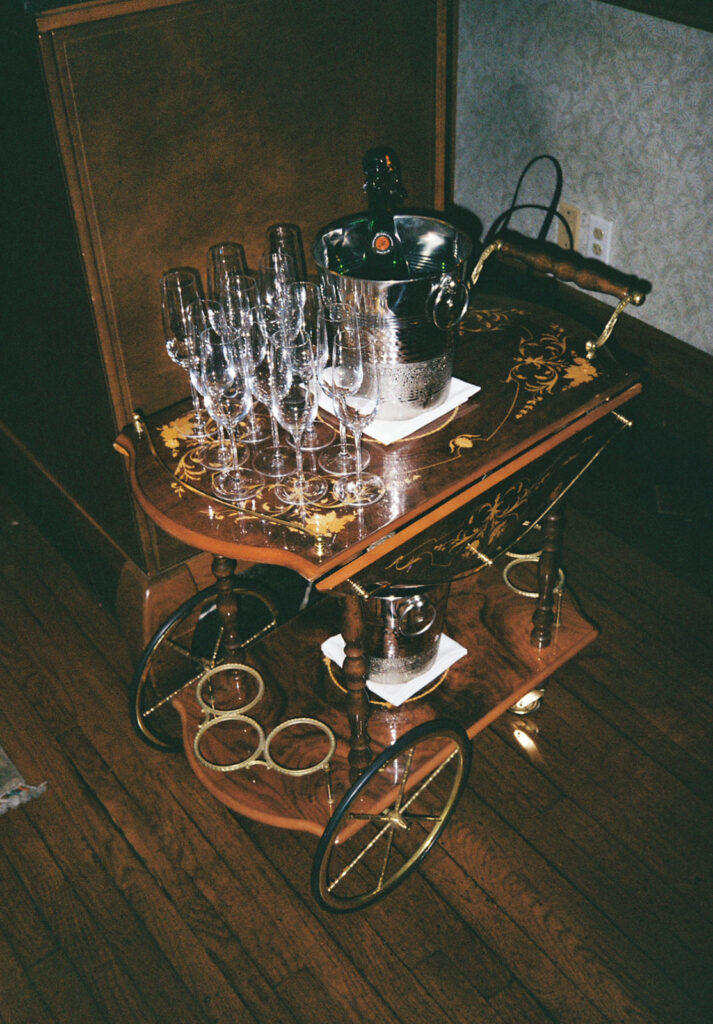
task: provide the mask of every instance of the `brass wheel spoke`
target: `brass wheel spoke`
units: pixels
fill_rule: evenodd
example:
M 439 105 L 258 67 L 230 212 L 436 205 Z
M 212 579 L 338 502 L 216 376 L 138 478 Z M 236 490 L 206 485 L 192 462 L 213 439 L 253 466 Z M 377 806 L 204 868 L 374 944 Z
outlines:
M 187 687 L 196 684 L 203 674 L 203 667 L 201 671 L 171 692 L 167 694 L 154 704 L 148 708 L 141 710 L 141 717 L 145 719 L 169 703 L 183 690 Z
M 402 812 L 405 812 L 425 790 L 438 776 L 458 753 L 458 748 L 456 747 L 448 758 L 431 773 L 421 784 L 418 788 L 409 798 L 402 808 Z
M 401 808 L 403 798 L 407 781 L 412 767 L 415 750 L 415 747 L 410 747 L 408 754 L 408 760 L 400 786 L 398 796 L 395 805 L 396 810 Z
M 364 846 L 354 859 L 345 866 L 341 872 L 332 882 L 328 887 L 328 891 L 332 892 L 337 885 L 348 875 L 383 836 L 387 834 L 389 830 L 393 831 L 389 823 L 382 828 L 372 840 Z
M 392 829 L 387 837 L 386 848 L 382 865 L 378 880 L 374 892 L 378 892 L 382 889 L 392 849 L 394 833 L 394 829 Z

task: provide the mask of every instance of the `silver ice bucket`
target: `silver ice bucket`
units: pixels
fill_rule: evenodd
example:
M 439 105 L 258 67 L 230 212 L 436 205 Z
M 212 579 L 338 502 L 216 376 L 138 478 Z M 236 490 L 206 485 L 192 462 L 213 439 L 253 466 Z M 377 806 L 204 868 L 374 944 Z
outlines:
M 335 222 L 319 232 L 311 253 L 319 270 L 324 293 L 335 300 L 350 301 L 355 305 L 366 327 L 374 329 L 377 362 L 382 370 L 382 391 L 378 417 L 387 420 L 405 420 L 438 406 L 447 396 L 453 372 L 455 327 L 466 312 L 468 302 L 467 267 L 473 245 L 468 235 L 446 222 L 433 218 L 408 214 L 395 214 L 394 223 L 410 277 L 393 281 L 371 280 L 361 275 L 363 256 L 369 241 L 367 214 L 362 214 Z
M 368 676 L 375 681 L 388 684 L 402 684 L 431 667 L 436 660 L 443 628 L 450 588 L 450 584 L 446 583 L 424 588 L 418 591 L 402 589 L 363 600 L 364 646 L 368 662 Z

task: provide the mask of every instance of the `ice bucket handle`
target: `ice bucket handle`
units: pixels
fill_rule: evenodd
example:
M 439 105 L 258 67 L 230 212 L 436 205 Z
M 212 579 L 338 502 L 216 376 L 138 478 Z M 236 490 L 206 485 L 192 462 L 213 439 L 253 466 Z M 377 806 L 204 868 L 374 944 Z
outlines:
M 415 637 L 425 634 L 431 627 L 436 619 L 437 611 L 435 606 L 421 595 L 417 594 L 406 601 L 399 610 L 397 624 L 397 632 L 405 638 Z M 414 629 L 407 628 L 408 615 L 414 612 L 421 612 L 426 616 L 421 624 Z
M 441 330 L 448 330 L 461 321 L 468 309 L 469 297 L 469 292 L 465 283 L 456 279 L 449 273 L 444 273 L 428 297 L 427 307 L 430 311 L 434 325 Z

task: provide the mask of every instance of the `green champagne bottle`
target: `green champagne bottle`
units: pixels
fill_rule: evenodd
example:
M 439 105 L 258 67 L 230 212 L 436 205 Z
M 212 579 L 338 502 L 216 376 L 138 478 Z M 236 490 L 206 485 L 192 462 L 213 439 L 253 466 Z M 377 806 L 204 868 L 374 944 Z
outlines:
M 406 280 L 411 276 L 406 258 L 395 227 L 394 214 L 396 206 L 402 202 L 406 195 L 401 179 L 398 159 L 392 149 L 384 147 L 373 147 L 363 157 L 364 187 L 368 201 L 367 237 L 359 277 L 372 280 Z

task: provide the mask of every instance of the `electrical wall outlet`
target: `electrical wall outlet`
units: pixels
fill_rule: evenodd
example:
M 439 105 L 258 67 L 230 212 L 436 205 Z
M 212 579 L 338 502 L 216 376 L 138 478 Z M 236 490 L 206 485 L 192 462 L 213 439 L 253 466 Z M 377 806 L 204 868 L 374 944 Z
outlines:
M 579 249 L 579 244 L 582 220 L 582 213 L 580 209 L 573 204 L 562 200 L 559 205 L 559 212 L 568 223 L 572 236 L 571 240 L 563 223 L 558 220 L 558 230 L 557 241 L 559 246 L 563 248 L 577 250 Z
M 581 251 L 584 257 L 594 259 L 604 263 L 609 263 L 613 226 L 612 222 L 596 215 L 589 214 L 586 219 L 586 230 L 584 234 L 584 240 Z

